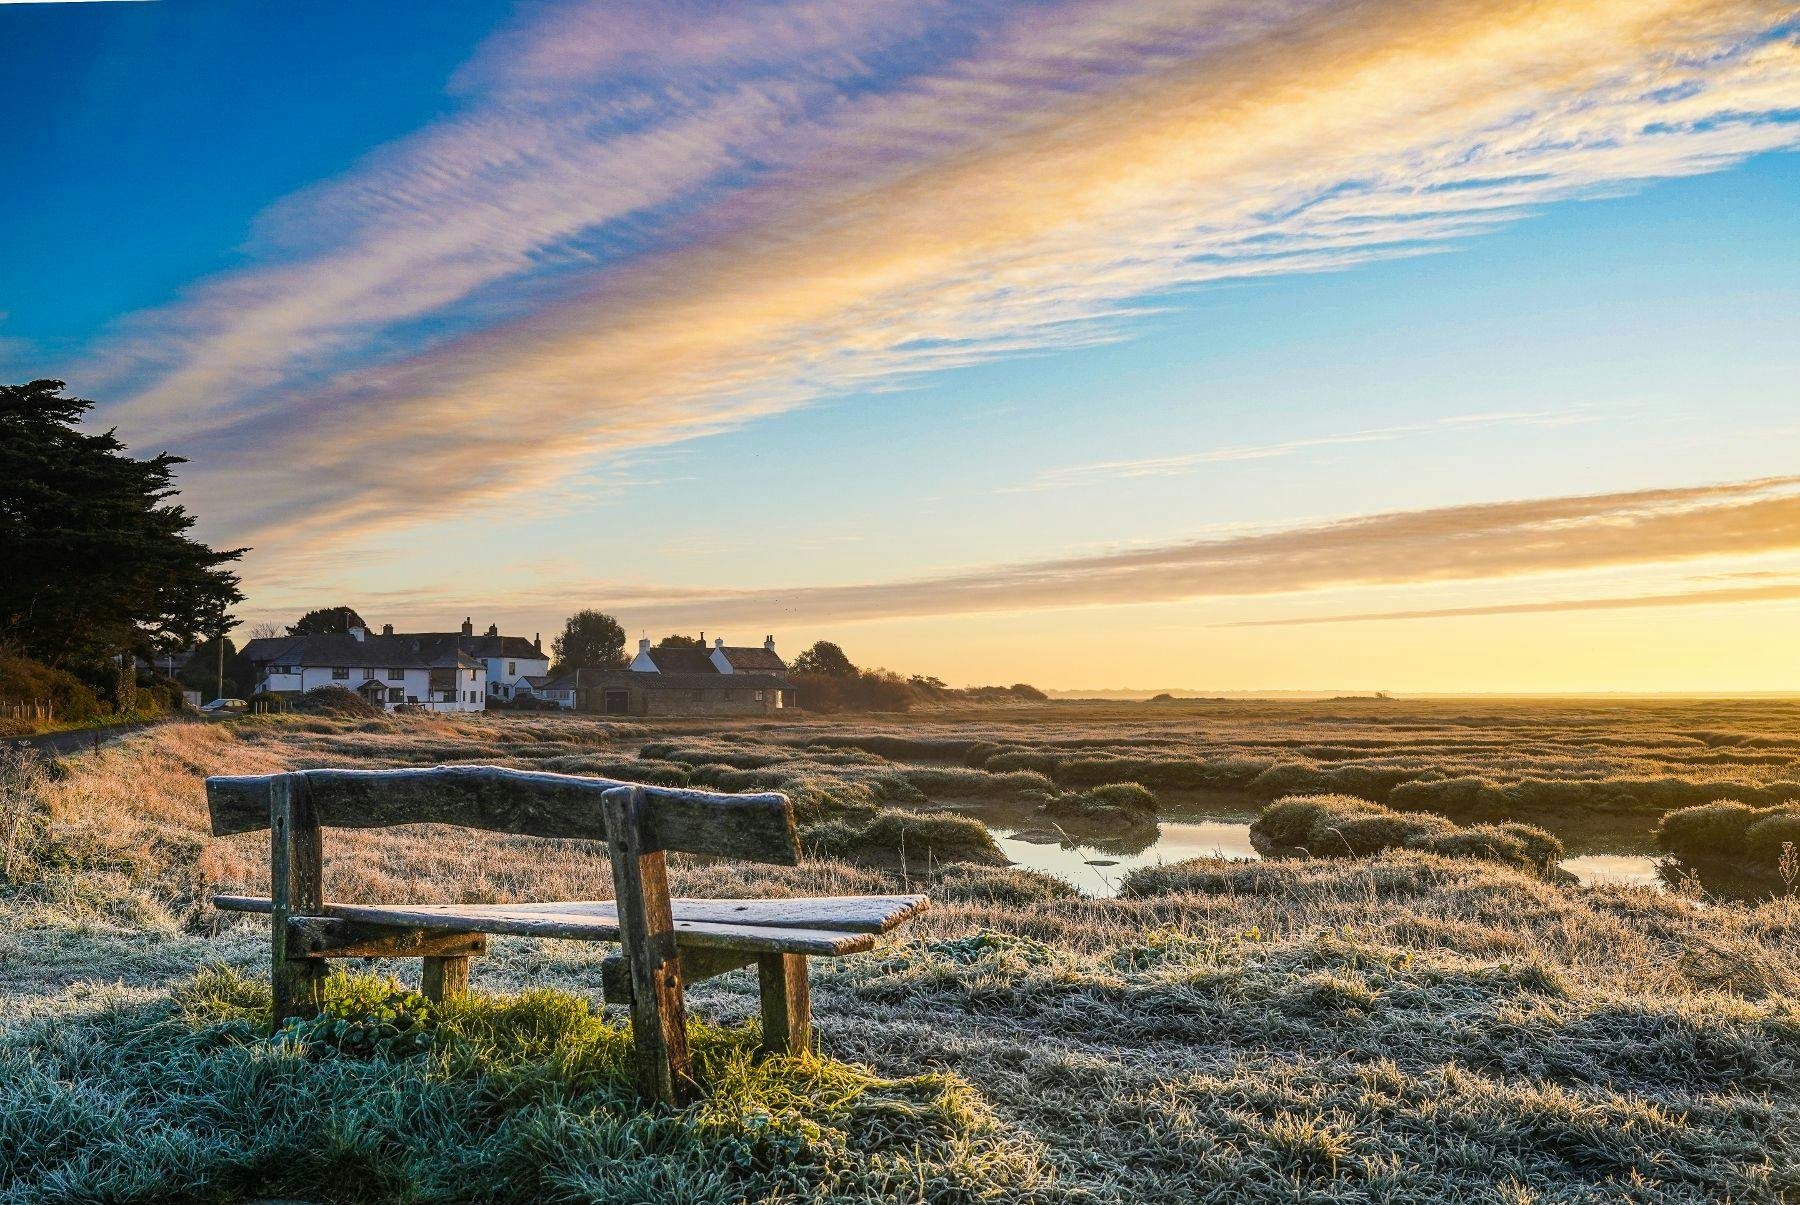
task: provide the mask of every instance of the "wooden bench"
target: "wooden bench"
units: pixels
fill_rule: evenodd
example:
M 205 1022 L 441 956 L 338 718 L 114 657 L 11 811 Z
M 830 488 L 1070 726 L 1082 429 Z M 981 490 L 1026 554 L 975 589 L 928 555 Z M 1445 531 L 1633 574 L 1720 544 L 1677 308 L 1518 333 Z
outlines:
M 771 864 L 796 865 L 800 856 L 790 805 L 782 794 L 728 795 L 482 766 L 396 770 L 319 769 L 269 775 L 208 778 L 207 793 L 214 835 L 271 830 L 271 897 L 216 896 L 216 908 L 270 914 L 275 1023 L 318 1014 L 329 958 L 421 957 L 423 990 L 436 1001 L 465 990 L 470 958 L 485 953 L 487 934 L 506 934 L 617 942 L 623 951 L 602 963 L 603 997 L 630 1005 L 640 1090 L 654 1099 L 677 1104 L 693 1096 L 683 997 L 684 985 L 754 964 L 759 972 L 765 1052 L 803 1051 L 811 1042 L 807 958 L 836 957 L 872 948 L 878 936 L 927 907 L 922 895 L 753 900 L 670 899 L 664 851 L 682 851 Z M 613 871 L 615 900 L 509 904 L 337 904 L 322 899 L 323 827 L 363 828 L 425 823 L 448 824 L 510 834 L 606 841 Z

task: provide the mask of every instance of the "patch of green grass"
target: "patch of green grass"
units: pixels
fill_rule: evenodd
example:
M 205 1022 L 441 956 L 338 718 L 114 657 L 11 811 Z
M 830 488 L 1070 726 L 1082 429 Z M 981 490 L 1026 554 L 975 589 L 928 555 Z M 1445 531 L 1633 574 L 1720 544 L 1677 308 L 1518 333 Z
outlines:
M 469 995 L 434 1008 L 375 977 L 332 977 L 324 1017 L 268 1035 L 267 989 L 229 970 L 205 970 L 162 1002 L 25 1027 L 0 1044 L 0 1201 L 241 1200 L 251 1195 L 324 1201 L 678 1200 L 707 1202 L 792 1197 L 1031 1199 L 1051 1186 L 1040 1150 L 1002 1131 L 979 1096 L 957 1077 L 935 1073 L 887 1079 L 855 1065 L 809 1056 L 756 1060 L 756 1032 L 693 1022 L 690 1036 L 706 1097 L 680 1112 L 647 1108 L 631 1089 L 629 1031 L 567 993 L 543 989 L 514 996 Z M 424 1040 L 403 1045 L 364 1042 L 358 1035 L 390 1027 L 398 1016 Z

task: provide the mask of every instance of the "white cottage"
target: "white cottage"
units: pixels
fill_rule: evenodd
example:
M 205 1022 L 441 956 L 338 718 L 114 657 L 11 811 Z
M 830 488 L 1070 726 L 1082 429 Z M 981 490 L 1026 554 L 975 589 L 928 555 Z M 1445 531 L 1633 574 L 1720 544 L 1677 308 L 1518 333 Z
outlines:
M 341 634 L 262 638 L 248 642 L 241 653 L 254 667 L 255 693 L 296 696 L 321 686 L 341 686 L 388 710 L 410 703 L 433 711 L 484 711 L 488 694 L 487 663 L 450 645 L 437 647 L 415 636 L 396 636 L 389 628 L 375 636 L 358 627 Z
M 435 655 L 451 649 L 482 661 L 487 671 L 486 682 L 489 695 L 497 701 L 510 701 L 532 693 L 526 679 L 547 676 L 550 665 L 549 654 L 542 649 L 541 634 L 528 641 L 520 636 L 502 636 L 495 625 L 490 625 L 483 635 L 475 636 L 472 619 L 466 617 L 459 632 L 401 633 L 398 638 L 419 642 L 421 649 Z M 385 634 L 393 634 L 390 626 L 383 629 Z

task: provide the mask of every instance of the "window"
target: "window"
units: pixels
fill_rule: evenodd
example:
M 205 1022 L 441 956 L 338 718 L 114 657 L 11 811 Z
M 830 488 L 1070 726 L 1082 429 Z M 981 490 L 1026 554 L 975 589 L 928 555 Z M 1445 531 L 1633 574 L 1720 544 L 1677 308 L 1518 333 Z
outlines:
M 760 703 L 765 701 L 765 692 L 761 690 L 753 691 L 753 701 Z
M 506 672 L 508 676 L 513 676 L 517 674 L 517 666 L 516 661 L 509 661 L 507 664 L 507 668 Z
M 390 688 L 388 692 L 389 701 L 396 704 L 404 702 L 406 697 L 403 689 L 399 688 Z
M 333 667 L 331 671 L 332 678 L 335 680 L 347 680 L 349 677 L 349 671 L 348 667 Z
M 726 701 L 732 701 L 734 698 L 734 690 L 727 689 L 722 692 L 723 698 Z
M 385 672 L 386 679 L 390 681 L 404 681 L 404 668 L 389 667 Z
M 361 677 L 365 681 L 373 680 L 376 676 L 374 668 L 364 668 L 361 673 Z
M 474 681 L 476 679 L 478 671 L 473 669 L 468 671 L 470 681 Z
M 270 672 L 273 675 L 288 675 L 296 672 L 295 668 L 291 666 L 276 665 L 271 667 Z
M 704 692 L 701 690 L 694 690 L 690 692 L 691 703 L 701 703 L 704 699 Z

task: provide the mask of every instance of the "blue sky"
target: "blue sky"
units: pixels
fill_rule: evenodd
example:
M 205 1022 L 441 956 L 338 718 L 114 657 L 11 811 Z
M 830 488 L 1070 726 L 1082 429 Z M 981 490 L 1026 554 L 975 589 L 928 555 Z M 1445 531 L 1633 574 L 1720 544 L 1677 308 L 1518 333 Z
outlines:
M 513 628 L 552 630 L 575 602 L 613 609 L 631 626 L 838 639 L 863 659 L 960 680 L 1029 679 L 1049 685 L 1436 689 L 1771 689 L 1800 671 L 1800 641 L 1719 643 L 1721 624 L 1793 622 L 1800 564 L 1792 473 L 1800 447 L 1800 272 L 1800 57 L 1778 4 L 1571 3 L 1548 25 L 1517 4 L 1388 3 L 1347 29 L 1340 4 L 1228 5 L 677 5 L 649 11 L 579 3 L 235 6 L 160 3 L 0 6 L 0 69 L 19 80 L 0 139 L 0 374 L 67 378 L 134 446 L 189 454 L 188 493 L 214 540 L 251 543 L 249 619 L 345 599 L 403 623 L 484 614 Z M 1449 609 L 1489 614 L 1243 628 L 1235 624 Z M 1691 644 L 1712 651 L 1646 660 L 1641 650 Z

